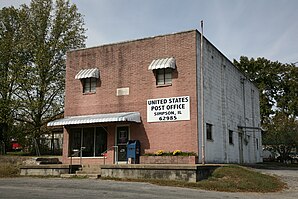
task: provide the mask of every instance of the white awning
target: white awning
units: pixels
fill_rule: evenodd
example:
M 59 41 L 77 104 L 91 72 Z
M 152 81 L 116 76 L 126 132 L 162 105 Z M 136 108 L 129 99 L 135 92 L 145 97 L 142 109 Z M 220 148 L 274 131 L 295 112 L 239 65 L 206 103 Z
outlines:
M 112 122 L 133 122 L 140 123 L 141 121 L 139 112 L 121 112 L 123 113 L 118 113 L 100 114 L 90 115 L 76 116 L 68 117 L 52 121 L 46 125 L 50 127 L 55 126 L 64 126 L 68 125 L 87 124 L 97 123 Z
M 97 68 L 93 68 L 91 69 L 86 69 L 80 70 L 78 74 L 75 77 L 75 79 L 79 79 L 90 78 L 94 77 L 92 78 L 99 78 L 99 70 Z
M 175 60 L 175 58 L 171 58 L 173 57 L 170 58 L 156 59 L 152 61 L 148 68 L 148 70 L 161 69 L 166 68 L 170 68 L 175 69 L 176 65 Z

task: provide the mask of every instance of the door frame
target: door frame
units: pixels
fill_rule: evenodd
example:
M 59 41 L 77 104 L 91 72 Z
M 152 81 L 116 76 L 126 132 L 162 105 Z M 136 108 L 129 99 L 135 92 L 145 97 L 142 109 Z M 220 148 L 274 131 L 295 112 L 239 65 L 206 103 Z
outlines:
M 116 125 L 115 130 L 115 141 L 114 139 L 115 146 L 117 146 L 115 151 L 114 152 L 114 160 L 115 164 L 120 164 L 118 163 L 122 164 L 125 163 L 126 165 L 127 161 L 118 161 L 118 141 L 117 143 L 118 137 L 118 127 L 128 127 L 128 138 L 126 139 L 130 140 L 130 124 L 118 124 L 120 125 Z

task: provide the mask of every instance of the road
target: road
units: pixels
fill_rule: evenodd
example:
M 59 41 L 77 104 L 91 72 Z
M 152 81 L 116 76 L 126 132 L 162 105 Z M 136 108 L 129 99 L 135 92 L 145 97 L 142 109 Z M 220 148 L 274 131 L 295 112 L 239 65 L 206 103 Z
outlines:
M 10 199 L 11 198 L 33 199 L 40 198 L 70 199 L 82 198 L 91 199 L 95 198 L 106 199 L 123 199 L 127 198 L 144 199 L 150 199 L 154 198 L 161 199 L 179 199 L 183 198 L 188 199 L 196 198 L 197 199 L 202 198 L 206 199 L 210 198 L 214 199 L 227 198 L 240 198 L 249 199 L 268 198 L 272 199 L 276 198 L 291 199 L 298 198 L 298 170 L 258 170 L 262 172 L 273 174 L 280 176 L 285 182 L 289 183 L 289 189 L 275 193 L 232 193 L 198 190 L 183 188 L 158 186 L 146 183 L 126 182 L 120 182 L 96 179 L 72 179 L 50 178 L 31 178 L 27 177 L 11 178 L 4 178 L 0 179 L 0 198 Z

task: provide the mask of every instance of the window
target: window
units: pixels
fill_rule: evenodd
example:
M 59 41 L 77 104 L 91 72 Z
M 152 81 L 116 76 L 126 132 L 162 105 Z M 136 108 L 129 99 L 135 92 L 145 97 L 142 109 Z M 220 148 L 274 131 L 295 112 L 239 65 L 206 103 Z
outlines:
M 229 130 L 229 144 L 233 144 L 233 131 L 231 130 Z
M 258 151 L 259 149 L 259 141 L 257 137 L 256 139 L 256 147 Z
M 96 78 L 91 78 L 93 77 L 89 78 L 82 79 L 83 87 L 83 93 L 92 93 L 96 92 L 96 88 L 97 80 Z
M 213 140 L 212 137 L 212 125 L 207 123 L 206 124 L 206 130 L 207 136 L 207 140 Z
M 172 68 L 164 68 L 162 69 L 157 69 L 156 72 L 156 85 L 171 85 L 172 83 Z
M 99 127 L 91 127 L 89 128 L 74 128 L 70 129 L 69 137 L 70 143 L 69 148 L 70 152 L 69 155 L 73 154 L 73 150 L 75 149 L 80 150 L 83 146 L 82 155 L 84 157 L 95 157 L 102 156 L 101 154 L 106 151 L 107 147 L 107 133 L 105 128 Z

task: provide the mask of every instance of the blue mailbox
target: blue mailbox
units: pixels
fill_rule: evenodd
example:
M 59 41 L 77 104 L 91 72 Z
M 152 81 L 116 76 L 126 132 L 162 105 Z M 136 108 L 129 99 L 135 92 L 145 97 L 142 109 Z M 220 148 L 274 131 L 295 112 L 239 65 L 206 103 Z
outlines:
M 127 143 L 127 160 L 131 160 L 131 163 L 134 164 L 139 164 L 140 150 L 140 144 L 139 140 L 129 140 Z

